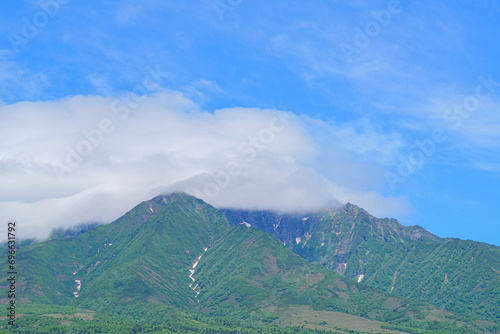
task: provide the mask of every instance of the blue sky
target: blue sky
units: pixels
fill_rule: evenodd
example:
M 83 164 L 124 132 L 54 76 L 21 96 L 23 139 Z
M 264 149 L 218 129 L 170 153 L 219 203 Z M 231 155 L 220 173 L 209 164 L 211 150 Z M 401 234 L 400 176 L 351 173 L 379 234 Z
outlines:
M 500 62 L 498 21 L 500 5 L 497 1 L 307 1 L 214 0 L 185 2 L 173 1 L 89 1 L 48 0 L 7 2 L 0 16 L 0 206 L 3 220 L 17 219 L 44 236 L 52 227 L 65 226 L 91 220 L 109 221 L 121 215 L 137 202 L 167 189 L 198 190 L 204 199 L 218 206 L 240 206 L 281 209 L 314 208 L 314 204 L 336 200 L 358 204 L 377 216 L 392 216 L 405 225 L 418 224 L 440 236 L 477 240 L 500 245 L 498 218 L 500 214 Z M 68 155 L 68 147 L 77 150 L 87 134 L 97 127 L 102 133 L 89 153 L 62 176 L 54 172 Z M 227 174 L 227 163 L 236 161 L 243 168 L 241 173 Z M 263 136 L 251 154 L 251 134 Z M 264 129 L 272 129 L 271 138 L 263 144 Z M 214 182 L 219 188 L 210 193 L 209 183 Z

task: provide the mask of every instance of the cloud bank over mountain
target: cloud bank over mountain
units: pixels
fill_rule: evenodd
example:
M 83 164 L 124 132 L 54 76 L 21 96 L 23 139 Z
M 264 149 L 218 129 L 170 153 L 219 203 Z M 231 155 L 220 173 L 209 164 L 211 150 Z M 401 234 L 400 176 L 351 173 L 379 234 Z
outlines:
M 284 211 L 309 210 L 336 203 L 354 202 L 376 215 L 393 216 L 407 213 L 411 210 L 404 197 L 385 196 L 384 165 L 392 163 L 402 145 L 399 135 L 380 134 L 368 124 L 335 124 L 287 111 L 253 108 L 229 108 L 211 111 L 201 110 L 198 105 L 180 92 L 163 90 L 147 95 L 129 94 L 125 97 L 72 96 L 50 101 L 21 102 L 0 106 L 2 121 L 0 127 L 0 221 L 18 220 L 20 238 L 46 238 L 54 227 L 67 227 L 86 222 L 108 223 L 122 215 L 139 202 L 167 191 L 181 190 L 201 198 L 217 207 L 259 208 Z

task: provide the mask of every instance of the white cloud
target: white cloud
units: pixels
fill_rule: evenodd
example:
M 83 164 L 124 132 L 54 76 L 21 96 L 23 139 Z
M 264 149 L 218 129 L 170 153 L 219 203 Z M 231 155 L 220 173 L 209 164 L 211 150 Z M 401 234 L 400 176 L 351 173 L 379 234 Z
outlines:
M 379 134 L 367 125 L 357 128 L 333 126 L 288 112 L 250 108 L 230 108 L 205 112 L 179 92 L 162 92 L 151 96 L 135 97 L 138 102 L 95 96 L 75 96 L 53 101 L 24 102 L 0 106 L 0 221 L 17 220 L 20 226 L 19 237 L 46 238 L 54 227 L 67 227 L 86 222 L 109 222 L 119 217 L 136 204 L 168 190 L 183 190 L 202 197 L 215 206 L 285 210 L 300 210 L 313 209 L 335 200 L 359 204 L 373 213 L 388 215 L 398 214 L 407 209 L 404 198 L 387 198 L 370 189 L 372 180 L 363 181 L 373 170 L 374 161 L 360 162 L 351 157 L 357 153 L 375 150 L 379 142 L 383 154 L 395 147 L 391 142 L 394 138 Z M 319 142 L 318 132 L 328 137 L 328 131 L 336 131 L 329 140 L 336 142 L 340 136 L 352 138 L 347 146 L 339 142 L 327 151 Z M 339 180 L 353 178 L 354 163 L 360 179 L 350 187 Z M 337 164 L 335 170 L 320 168 L 325 156 Z
M 483 79 L 479 79 L 471 84 L 468 90 L 462 89 L 461 93 L 453 93 L 440 91 L 428 97 L 416 111 L 422 115 L 420 120 L 414 120 L 405 125 L 406 129 L 419 133 L 422 138 L 431 134 L 434 129 L 442 129 L 446 138 L 444 146 L 453 153 L 459 150 L 461 157 L 465 158 L 465 161 L 479 169 L 496 170 L 490 166 L 498 165 L 499 161 L 497 151 L 500 141 L 500 134 L 498 130 L 500 126 L 500 101 L 497 90 L 488 91 L 482 83 Z M 486 95 L 477 97 L 476 92 L 478 88 L 481 93 Z M 496 77 L 492 80 L 497 83 Z
M 500 112 L 500 99 L 496 96 L 495 98 L 480 102 L 477 109 L 469 113 L 471 115 L 461 121 L 463 125 L 459 130 L 459 131 L 468 142 L 475 148 L 484 148 L 496 150 L 499 146 L 500 140 Z

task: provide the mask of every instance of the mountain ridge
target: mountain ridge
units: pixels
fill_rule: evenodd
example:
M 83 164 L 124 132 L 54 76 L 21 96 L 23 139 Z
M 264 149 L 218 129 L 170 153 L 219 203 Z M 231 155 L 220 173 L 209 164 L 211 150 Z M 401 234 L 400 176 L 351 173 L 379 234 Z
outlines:
M 463 315 L 442 311 L 428 304 L 424 304 L 389 293 L 346 275 L 346 271 L 339 273 L 312 259 L 305 258 L 307 248 L 321 241 L 335 241 L 334 237 L 315 240 L 317 234 L 325 236 L 325 227 L 336 229 L 335 237 L 347 235 L 346 231 L 358 232 L 358 226 L 365 226 L 371 218 L 363 209 L 350 205 L 343 213 L 328 211 L 322 215 L 318 213 L 309 217 L 286 217 L 277 222 L 275 213 L 246 213 L 259 225 L 280 232 L 283 240 L 276 235 L 256 228 L 249 228 L 245 221 L 237 222 L 231 212 L 217 209 L 199 199 L 183 193 L 170 193 L 142 202 L 111 224 L 102 225 L 65 237 L 59 233 L 54 239 L 20 248 L 18 267 L 23 268 L 18 287 L 24 303 L 75 307 L 135 321 L 140 317 L 152 323 L 160 321 L 159 315 L 172 309 L 189 314 L 196 312 L 227 321 L 236 319 L 247 327 L 253 324 L 294 324 L 314 328 L 332 330 L 336 324 L 318 320 L 324 313 L 342 320 L 348 316 L 356 320 L 351 329 L 371 328 L 376 331 L 391 330 L 395 333 L 404 329 L 428 333 L 432 328 L 450 333 L 458 331 L 457 321 L 471 332 L 493 327 L 493 323 L 487 321 L 480 326 Z M 431 241 L 434 235 L 423 232 L 404 234 L 395 222 L 388 219 L 372 230 L 379 236 L 392 231 L 386 238 L 389 244 L 398 244 L 397 236 Z M 289 317 L 300 309 L 309 315 L 299 323 Z M 352 248 L 337 248 L 337 254 L 347 260 Z M 339 217 L 364 218 L 344 225 L 337 221 Z M 312 233 L 297 242 L 295 235 L 304 231 Z M 360 239 L 351 233 L 352 240 Z M 309 256 L 315 255 L 313 246 Z M 456 319 L 450 321 L 445 315 Z M 358 327 L 362 323 L 369 327 Z
M 347 277 L 391 293 L 428 302 L 452 311 L 463 312 L 470 308 L 474 314 L 499 321 L 499 310 L 497 305 L 487 299 L 497 300 L 500 286 L 498 275 L 500 271 L 500 247 L 484 243 L 453 238 L 441 238 L 419 226 L 403 226 L 396 219 L 376 218 L 360 208 L 350 203 L 335 211 L 329 210 L 312 212 L 304 215 L 280 214 L 265 211 L 223 210 L 232 226 L 243 222 L 277 236 L 288 248 L 311 262 L 317 263 L 334 270 Z

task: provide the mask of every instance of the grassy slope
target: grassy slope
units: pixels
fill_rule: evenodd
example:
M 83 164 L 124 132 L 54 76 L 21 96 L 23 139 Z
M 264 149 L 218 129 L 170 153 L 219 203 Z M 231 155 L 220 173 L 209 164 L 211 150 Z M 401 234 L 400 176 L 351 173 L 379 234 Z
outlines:
M 107 304 L 117 304 L 128 299 L 135 299 L 146 302 L 149 296 L 154 295 L 155 301 L 162 304 L 183 307 L 187 307 L 195 301 L 184 298 L 191 291 L 182 281 L 188 282 L 189 268 L 195 259 L 229 224 L 214 208 L 203 202 L 183 195 L 174 194 L 167 197 L 160 197 L 142 203 L 112 224 L 100 226 L 72 238 L 52 240 L 21 249 L 18 255 L 18 269 L 20 273 L 18 286 L 19 294 L 23 300 L 64 305 L 68 304 L 86 307 L 92 306 L 105 308 Z M 82 280 L 80 296 L 77 300 L 72 293 L 76 290 L 75 279 Z
M 164 326 L 168 310 L 198 311 L 213 316 L 219 316 L 228 321 L 241 320 L 245 326 L 268 323 L 287 317 L 290 307 L 304 306 L 316 312 L 329 311 L 365 317 L 360 322 L 373 321 L 373 329 L 381 327 L 374 321 L 388 321 L 393 325 L 424 329 L 429 327 L 427 314 L 436 310 L 419 304 L 394 298 L 344 278 L 321 266 L 310 263 L 291 252 L 276 238 L 259 230 L 242 226 L 230 227 L 225 217 L 206 203 L 183 194 L 173 194 L 142 203 L 114 223 L 95 228 L 67 239 L 58 239 L 26 247 L 19 252 L 19 301 L 72 306 L 108 314 L 128 322 L 145 321 L 150 325 Z M 194 275 L 201 287 L 199 296 L 189 288 L 189 269 L 197 258 L 203 254 Z M 458 328 L 443 316 L 436 318 L 436 324 L 444 327 L 447 333 L 452 333 Z M 83 280 L 79 298 L 74 298 L 75 279 Z

